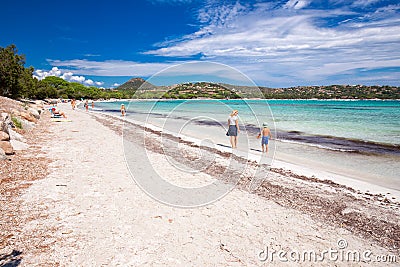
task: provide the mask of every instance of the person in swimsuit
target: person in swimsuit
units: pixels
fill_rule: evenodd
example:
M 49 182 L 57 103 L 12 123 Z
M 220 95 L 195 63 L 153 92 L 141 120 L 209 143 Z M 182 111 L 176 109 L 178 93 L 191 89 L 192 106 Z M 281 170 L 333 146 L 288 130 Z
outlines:
M 126 110 L 124 104 L 121 104 L 121 108 L 120 109 L 122 117 L 123 116 L 125 116 Z
M 268 124 L 264 122 L 263 125 L 263 129 L 261 129 L 261 130 L 257 137 L 259 139 L 261 136 L 261 140 L 262 152 L 268 152 L 268 147 L 269 139 L 273 137 L 272 136 L 270 129 L 268 128 Z
M 240 131 L 238 123 L 238 110 L 233 110 L 228 119 L 228 129 L 227 136 L 230 136 L 230 141 L 232 148 L 236 148 L 237 146 L 238 137 L 237 136 Z

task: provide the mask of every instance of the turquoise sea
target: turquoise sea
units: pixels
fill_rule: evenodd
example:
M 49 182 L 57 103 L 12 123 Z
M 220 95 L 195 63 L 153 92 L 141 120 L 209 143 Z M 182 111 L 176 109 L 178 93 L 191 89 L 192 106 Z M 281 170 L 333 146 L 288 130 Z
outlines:
M 120 104 L 124 103 L 128 108 L 127 117 L 135 120 L 148 122 L 170 130 L 170 125 L 180 122 L 175 131 L 200 139 L 206 138 L 211 139 L 215 138 L 220 143 L 227 138 L 223 135 L 227 125 L 227 119 L 232 109 L 238 109 L 242 131 L 249 136 L 251 150 L 260 149 L 257 139 L 253 138 L 258 132 L 259 126 L 264 122 L 268 122 L 277 140 L 276 153 L 277 157 L 292 163 L 308 164 L 312 167 L 319 166 L 334 173 L 345 174 L 354 178 L 364 180 L 395 189 L 400 190 L 399 166 L 400 154 L 400 101 L 363 100 L 353 101 L 327 100 L 174 100 L 146 101 L 134 100 L 130 102 L 100 102 L 96 104 L 96 108 L 105 112 L 119 113 Z M 230 144 L 226 139 L 225 144 Z

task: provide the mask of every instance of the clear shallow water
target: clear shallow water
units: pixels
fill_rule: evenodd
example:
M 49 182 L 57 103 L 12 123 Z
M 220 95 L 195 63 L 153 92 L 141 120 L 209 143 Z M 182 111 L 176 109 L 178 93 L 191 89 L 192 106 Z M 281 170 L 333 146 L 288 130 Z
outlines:
M 400 106 L 400 101 L 335 101 L 313 100 L 222 100 L 178 100 L 166 101 L 157 101 L 108 102 L 97 103 L 95 107 L 107 112 L 118 113 L 122 102 L 128 107 L 127 117 L 140 121 L 147 121 L 158 126 L 193 137 L 203 140 L 208 139 L 218 144 L 229 145 L 228 139 L 225 135 L 228 116 L 232 109 L 238 109 L 242 131 L 247 131 L 246 142 L 243 134 L 239 139 L 239 147 L 256 151 L 260 150 L 259 140 L 255 138 L 261 123 L 267 121 L 279 139 L 276 143 L 276 159 L 315 169 L 343 175 L 393 189 L 400 190 L 400 163 Z
M 189 120 L 196 117 L 196 123 L 205 125 L 220 124 L 225 125 L 228 115 L 233 108 L 239 110 L 240 124 L 252 133 L 256 133 L 258 128 L 264 121 L 268 122 L 272 129 L 276 128 L 278 138 L 282 140 L 312 145 L 328 149 L 352 152 L 387 154 L 400 154 L 400 101 L 346 101 L 324 100 L 203 100 L 172 100 L 170 101 L 133 101 L 129 106 L 128 114 L 140 120 L 146 119 L 149 113 L 153 116 L 175 118 Z M 118 112 L 121 102 L 104 102 L 98 104 L 97 107 L 109 112 Z

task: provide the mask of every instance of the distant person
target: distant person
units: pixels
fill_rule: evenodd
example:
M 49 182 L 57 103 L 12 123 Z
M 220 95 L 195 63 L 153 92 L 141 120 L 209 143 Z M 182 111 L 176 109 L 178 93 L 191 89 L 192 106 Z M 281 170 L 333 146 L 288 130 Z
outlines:
M 89 106 L 88 100 L 86 100 L 84 104 L 84 106 L 86 110 L 86 112 L 88 112 Z
M 72 99 L 71 102 L 72 109 L 75 110 L 76 106 L 76 99 Z
M 124 117 L 126 113 L 125 105 L 123 104 L 121 104 L 121 109 L 120 107 L 121 115 L 122 116 Z
M 92 109 L 94 109 L 95 105 L 94 101 L 92 99 Z
M 273 137 L 272 136 L 270 129 L 268 127 L 268 123 L 264 122 L 263 125 L 263 129 L 260 130 L 260 132 L 257 137 L 259 139 L 261 136 L 261 142 L 262 152 L 268 152 L 268 147 L 269 139 Z
M 236 148 L 237 146 L 238 134 L 240 131 L 238 123 L 238 110 L 233 110 L 228 119 L 228 131 L 226 135 L 229 136 L 230 136 L 230 141 L 232 148 Z
M 62 116 L 63 118 L 67 118 L 64 112 L 60 111 L 57 107 L 53 106 L 52 110 L 52 114 L 56 116 Z

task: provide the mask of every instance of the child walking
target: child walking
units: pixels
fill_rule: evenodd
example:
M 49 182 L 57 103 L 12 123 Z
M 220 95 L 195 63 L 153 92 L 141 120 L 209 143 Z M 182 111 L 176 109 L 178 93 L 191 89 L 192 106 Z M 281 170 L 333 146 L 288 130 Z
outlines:
M 261 136 L 262 138 L 261 140 L 262 152 L 268 152 L 268 143 L 270 138 L 272 138 L 272 135 L 270 129 L 269 130 L 268 125 L 265 121 L 263 124 L 263 129 L 261 129 L 261 130 L 257 137 L 259 139 Z

